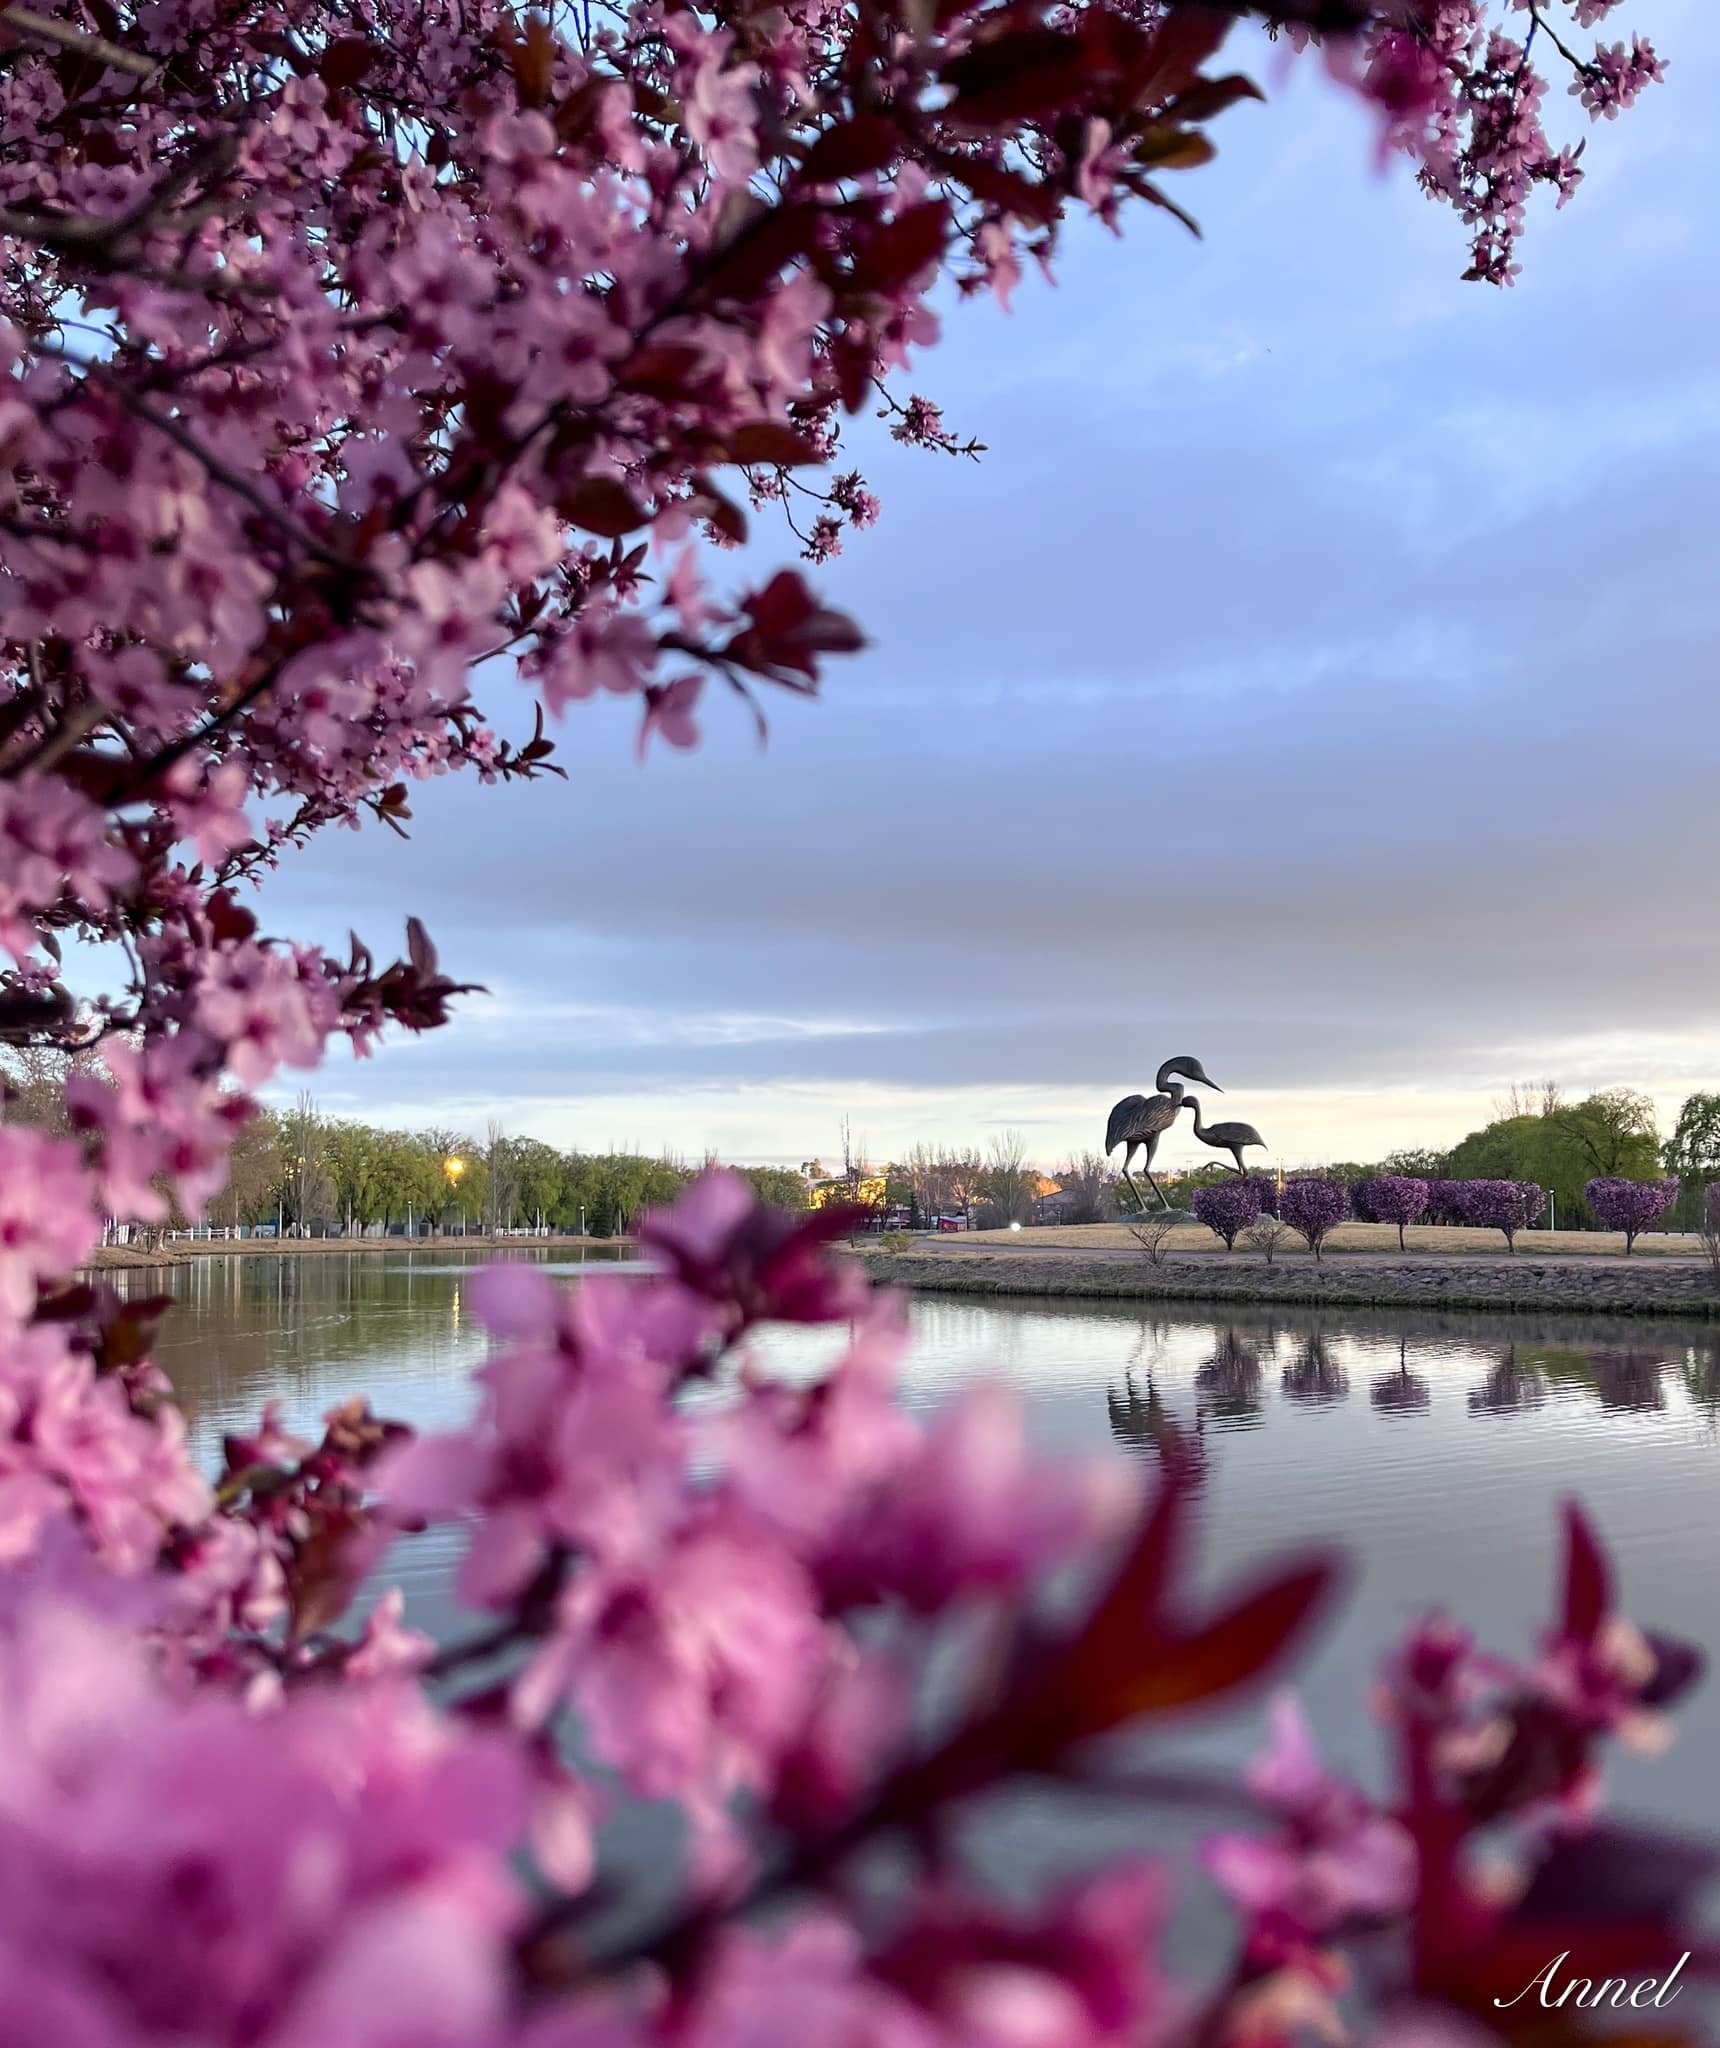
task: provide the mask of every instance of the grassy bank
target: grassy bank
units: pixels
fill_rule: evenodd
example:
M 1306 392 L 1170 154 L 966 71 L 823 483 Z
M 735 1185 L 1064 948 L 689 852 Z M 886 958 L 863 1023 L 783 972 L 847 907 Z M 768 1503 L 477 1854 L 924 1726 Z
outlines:
M 949 1248 L 1004 1248 L 1022 1250 L 1139 1252 L 1124 1222 L 1104 1224 L 1037 1227 L 1020 1233 L 1007 1230 L 962 1233 Z M 1414 1224 L 1406 1230 L 1406 1249 L 1412 1253 L 1469 1258 L 1511 1257 L 1500 1230 Z M 1619 1233 L 1533 1229 L 1519 1234 L 1517 1256 L 1588 1258 L 1615 1258 L 1624 1255 L 1624 1237 Z M 1392 1225 L 1349 1222 L 1338 1226 L 1326 1241 L 1326 1254 L 1366 1253 L 1399 1256 L 1397 1228 Z M 1702 1257 L 1699 1241 L 1692 1237 L 1647 1232 L 1637 1239 L 1632 1258 Z M 1205 1226 L 1193 1225 L 1174 1231 L 1168 1246 L 1173 1253 L 1225 1253 L 1221 1242 Z M 1307 1257 L 1298 1240 L 1291 1257 Z

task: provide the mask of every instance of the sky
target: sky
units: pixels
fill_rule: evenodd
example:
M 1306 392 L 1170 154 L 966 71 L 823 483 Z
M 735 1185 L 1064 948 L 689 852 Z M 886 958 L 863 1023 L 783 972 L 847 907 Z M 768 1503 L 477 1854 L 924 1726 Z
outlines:
M 950 307 L 943 341 L 906 380 L 989 448 L 979 465 L 899 449 L 865 419 L 851 442 L 885 512 L 817 581 L 869 634 L 866 653 L 830 667 L 820 702 L 773 701 L 762 752 L 740 705 L 711 695 L 701 751 L 635 762 L 632 710 L 575 706 L 557 734 L 568 781 L 489 789 L 460 776 L 418 790 L 414 836 L 331 834 L 274 879 L 266 928 L 340 943 L 351 925 L 386 959 L 408 911 L 423 915 L 455 976 L 487 985 L 449 1028 L 313 1077 L 323 1108 L 381 1124 L 503 1125 L 559 1144 L 791 1163 L 840 1155 L 842 1118 L 874 1160 L 1018 1128 L 1041 1165 L 1101 1144 L 1107 1109 L 1176 1052 L 1194 1052 L 1286 1166 L 1449 1142 L 1484 1121 L 1514 1080 L 1649 1091 L 1666 1130 L 1687 1091 L 1720 1086 L 1715 527 L 1720 246 L 1712 225 L 1720 24 L 1707 0 L 1630 0 L 1669 62 L 1669 79 L 1625 119 L 1598 127 L 1562 98 L 1548 122 L 1555 142 L 1590 133 L 1586 182 L 1564 213 L 1537 202 L 1515 290 L 1462 284 L 1463 230 L 1399 169 L 1376 173 L 1369 124 L 1307 64 L 1281 78 L 1276 52 L 1237 45 L 1272 96 L 1217 123 L 1220 161 L 1177 182 L 1205 237 L 1137 212 L 1120 241 L 1089 225 L 1070 236 L 1054 287 L 1029 277 L 1007 315 L 989 300 Z M 509 673 L 476 692 L 500 730 L 529 732 L 531 699 Z M 764 515 L 736 578 L 794 559 L 796 544 Z M 1159 1155 L 1173 1167 L 1199 1153 L 1184 1121 Z

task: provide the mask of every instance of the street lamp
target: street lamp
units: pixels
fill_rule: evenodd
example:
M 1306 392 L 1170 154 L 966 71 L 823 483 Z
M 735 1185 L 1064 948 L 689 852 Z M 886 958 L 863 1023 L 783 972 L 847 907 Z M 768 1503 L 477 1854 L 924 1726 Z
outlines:
M 451 1197 L 457 1196 L 458 1183 L 466 1168 L 466 1161 L 456 1156 L 450 1156 L 444 1160 L 443 1166 L 449 1185 Z M 465 1219 L 462 1211 L 461 1218 L 461 1235 L 465 1236 Z

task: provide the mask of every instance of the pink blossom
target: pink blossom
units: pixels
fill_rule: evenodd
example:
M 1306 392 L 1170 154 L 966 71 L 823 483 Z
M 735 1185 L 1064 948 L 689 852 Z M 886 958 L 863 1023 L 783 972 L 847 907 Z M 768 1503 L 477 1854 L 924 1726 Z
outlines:
M 158 1689 L 135 1642 L 84 1613 L 40 1599 L 9 1619 L 0 1685 L 0 1899 L 4 1899 L 6 1977 L 30 2010 L 72 2027 L 71 2043 L 257 2042 L 260 2048 L 313 2048 L 335 2037 L 355 2048 L 467 2048 L 500 2022 L 503 1948 L 519 1909 L 504 1857 L 524 1817 L 519 1771 L 500 1747 L 439 1725 L 416 1698 L 386 1687 L 304 1693 L 262 1716 L 216 1694 L 184 1704 Z
M 1248 1771 L 1248 1786 L 1282 1819 L 1286 1834 L 1277 1842 L 1228 1834 L 1209 1843 L 1205 1861 L 1215 1877 L 1248 1918 L 1251 1943 L 1262 1957 L 1277 1959 L 1304 1944 L 1318 1943 L 1353 1923 L 1387 1919 L 1407 1906 L 1415 1878 L 1413 1847 L 1400 1825 L 1378 1813 L 1357 1789 L 1323 1771 L 1295 1700 L 1282 1694 L 1272 1707 L 1273 1748 Z
M 74 1145 L 25 1127 L 0 1124 L 0 1322 L 22 1320 L 34 1310 L 38 1284 L 69 1272 L 84 1260 L 99 1238 L 100 1228 L 92 1209 L 92 1186 Z
M 195 1013 L 198 1025 L 212 1037 L 225 1043 L 228 1069 L 246 1087 L 261 1085 L 282 1064 L 308 1069 L 321 1058 L 323 1034 L 318 1030 L 313 996 L 291 960 L 253 944 L 228 948 L 212 959 L 201 984 Z
M 811 1323 L 839 1320 L 858 1310 L 867 1293 L 859 1268 L 833 1261 L 825 1248 L 850 1228 L 847 1212 L 830 1207 L 803 1218 L 794 1218 L 759 1201 L 748 1184 L 737 1175 L 713 1170 L 701 1176 L 671 1211 L 645 1217 L 638 1230 L 640 1249 L 660 1260 L 688 1290 L 727 1307 L 740 1324 L 766 1319 Z
M 660 736 L 670 747 L 687 751 L 699 743 L 699 726 L 695 715 L 703 687 L 703 677 L 697 673 L 677 678 L 665 686 L 648 686 L 645 692 L 646 710 L 641 726 L 638 752 L 643 759 L 653 735 Z

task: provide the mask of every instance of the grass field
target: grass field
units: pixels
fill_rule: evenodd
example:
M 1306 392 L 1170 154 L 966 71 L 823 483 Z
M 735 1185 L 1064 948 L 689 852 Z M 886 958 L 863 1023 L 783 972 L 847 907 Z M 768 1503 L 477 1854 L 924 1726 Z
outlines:
M 937 1249 L 994 1247 L 1020 1253 L 1063 1250 L 1098 1251 L 1137 1251 L 1140 1247 L 1121 1223 L 961 1233 L 922 1242 Z M 1496 1230 L 1438 1226 L 1410 1226 L 1404 1240 L 1410 1253 L 1468 1258 L 1480 1255 L 1508 1256 L 1504 1236 Z M 1535 1230 L 1517 1236 L 1517 1257 L 1618 1257 L 1625 1251 L 1622 1234 Z M 1341 1224 L 1326 1240 L 1325 1255 L 1366 1254 L 1399 1256 L 1396 1226 L 1352 1223 Z M 1646 1233 L 1637 1239 L 1633 1258 L 1704 1257 L 1701 1241 L 1694 1237 Z M 1209 1252 L 1224 1256 L 1223 1244 L 1207 1229 L 1199 1225 L 1180 1228 L 1171 1235 L 1166 1248 L 1173 1252 Z M 1308 1257 L 1302 1239 L 1292 1237 L 1275 1257 Z M 1259 1258 L 1239 1244 L 1236 1256 Z

